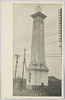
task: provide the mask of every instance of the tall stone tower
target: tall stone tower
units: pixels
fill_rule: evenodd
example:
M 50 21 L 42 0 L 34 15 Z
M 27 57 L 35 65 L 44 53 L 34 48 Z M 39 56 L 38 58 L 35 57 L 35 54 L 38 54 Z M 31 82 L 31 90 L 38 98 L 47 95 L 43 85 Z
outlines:
M 47 87 L 48 83 L 48 69 L 46 65 L 45 58 L 45 48 L 44 33 L 44 20 L 47 16 L 42 13 L 41 11 L 41 7 L 39 5 L 36 10 L 36 11 L 37 12 L 30 16 L 33 18 L 33 26 L 32 37 L 31 52 L 31 57 L 30 64 L 28 68 L 28 72 L 27 85 L 41 85 L 43 82 Z

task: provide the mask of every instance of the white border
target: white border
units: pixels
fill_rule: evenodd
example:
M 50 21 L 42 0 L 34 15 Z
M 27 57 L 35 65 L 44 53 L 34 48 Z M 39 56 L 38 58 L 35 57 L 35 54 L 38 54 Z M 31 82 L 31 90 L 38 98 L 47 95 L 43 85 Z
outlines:
M 57 97 L 57 96 L 53 96 L 51 97 L 51 96 L 49 96 L 47 97 L 47 96 L 44 96 L 44 97 L 37 97 L 37 96 L 36 97 L 33 97 L 31 96 L 31 97 L 25 96 L 25 97 L 22 96 L 13 96 L 12 94 L 11 97 L 9 96 L 9 97 L 6 96 L 3 96 L 3 88 L 5 88 L 5 86 L 4 87 L 5 83 L 3 84 L 3 82 L 5 82 L 5 77 L 4 74 L 7 74 L 8 72 L 6 71 L 6 72 L 4 72 L 5 71 L 5 66 L 8 66 L 3 64 L 3 63 L 5 59 L 3 59 L 4 58 L 4 55 L 7 56 L 6 54 L 8 54 L 8 51 L 6 51 L 6 49 L 5 49 L 5 45 L 8 45 L 6 43 L 4 44 L 5 41 L 3 41 L 4 37 L 3 35 L 6 34 L 3 30 L 3 25 L 4 25 L 4 28 L 8 26 L 5 26 L 5 24 L 1 24 L 2 27 L 1 28 L 2 31 L 1 31 L 1 34 L 2 34 L 2 40 L 1 39 L 2 47 L 1 47 L 2 49 L 1 48 L 2 56 L 1 56 L 1 64 L 2 66 L 1 66 L 1 96 L 2 96 L 2 98 L 34 98 L 34 99 L 42 99 L 45 98 L 45 99 L 52 99 L 53 98 L 53 99 L 61 99 L 64 98 L 64 68 L 62 67 L 62 78 L 63 80 L 62 80 L 62 97 L 59 96 Z M 41 1 L 39 2 L 39 1 L 29 2 L 27 1 L 25 2 L 23 1 L 22 2 L 20 1 L 18 2 L 18 1 L 16 1 L 14 2 L 14 1 L 3 1 L 1 2 L 2 4 L 5 2 L 9 3 L 9 4 L 12 3 L 13 4 L 13 3 L 25 3 L 25 4 L 29 4 L 29 3 L 32 4 L 35 3 L 35 4 L 40 3 L 40 4 L 44 3 L 44 4 L 51 4 L 54 3 L 54 4 L 61 4 L 62 3 L 62 6 L 63 6 L 63 11 L 62 12 L 63 12 L 63 14 L 62 14 L 63 18 L 62 18 L 63 20 L 62 20 L 62 25 L 63 25 L 63 27 L 62 27 L 62 34 L 64 33 L 64 3 L 59 1 L 59 2 L 56 2 L 55 1 L 54 2 L 52 1 L 52 2 L 50 2 L 49 1 L 48 2 L 46 1 L 46 2 L 43 2 Z M 3 15 L 3 11 L 1 11 L 2 13 L 1 13 L 1 18 L 2 18 L 1 22 L 4 23 L 3 20 L 4 17 L 2 15 Z M 63 66 L 63 59 L 64 57 L 63 57 L 63 52 L 62 52 L 62 66 Z M 5 39 L 6 41 L 9 41 L 7 38 L 7 36 L 5 35 L 6 37 Z M 8 85 L 6 86 L 6 90 L 4 90 L 6 92 L 8 87 Z M 6 59 L 6 62 L 7 62 L 8 58 Z M 62 51 L 65 50 L 62 48 Z M 63 35 L 62 38 L 65 36 Z M 63 41 L 62 41 L 62 44 L 63 44 Z M 2 8 L 1 10 L 3 10 Z M 64 45 L 62 45 L 63 47 Z M 5 29 L 6 30 L 7 28 Z M 6 75 L 6 76 L 9 77 Z M 10 41 L 10 42 L 12 42 Z M 10 50 L 8 49 L 8 50 Z M 11 60 L 13 60 L 11 59 Z M 6 78 L 6 79 L 8 79 Z M 4 21 L 5 21 L 5 20 Z M 63 39 L 62 39 L 63 40 Z M 7 47 L 7 46 L 6 46 Z M 11 52 L 11 51 L 10 51 Z M 7 52 L 7 53 L 6 53 Z M 12 57 L 12 56 L 11 56 Z M 5 63 L 6 64 L 6 63 Z M 4 66 L 3 66 L 4 65 Z M 4 70 L 3 69 L 4 69 Z M 9 88 L 10 88 L 10 87 Z M 12 92 L 13 92 L 13 91 Z

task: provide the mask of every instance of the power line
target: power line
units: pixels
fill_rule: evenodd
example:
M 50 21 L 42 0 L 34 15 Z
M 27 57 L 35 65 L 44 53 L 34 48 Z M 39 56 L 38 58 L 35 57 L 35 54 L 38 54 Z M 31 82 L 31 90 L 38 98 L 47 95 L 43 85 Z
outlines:
M 58 24 L 57 21 L 55 22 L 50 23 L 52 22 L 50 22 L 46 24 L 45 22 L 45 24 L 46 26 Z
M 31 38 L 32 39 L 30 36 L 22 39 L 17 39 L 17 41 L 20 40 L 18 41 L 22 40 L 20 41 L 25 41 L 26 38 L 28 42 L 29 41 L 30 41 Z M 56 33 L 46 35 L 43 37 L 48 37 L 49 36 L 59 34 L 55 32 Z M 33 37 L 35 37 L 34 35 Z M 28 39 L 28 38 L 29 38 L 30 39 Z
M 55 44 L 53 43 L 58 43 L 58 41 L 54 41 L 46 44 L 46 45 Z
M 61 54 L 62 53 L 54 53 L 50 54 L 45 54 L 46 57 L 58 57 L 59 56 L 60 58 Z M 30 56 L 32 54 L 26 54 L 26 56 Z M 25 54 L 19 54 L 21 56 Z M 15 57 L 14 56 L 14 58 L 15 58 Z
M 59 30 L 56 30 L 52 31 L 46 32 L 46 34 L 48 33 L 57 32 Z M 28 36 L 22 39 L 26 39 L 29 38 L 29 40 L 31 36 Z M 21 39 L 16 38 L 19 40 Z M 49 35 L 51 35 L 50 33 Z M 46 36 L 47 36 L 48 35 L 46 35 Z M 20 37 L 21 37 L 21 36 L 20 35 Z
M 55 30 L 51 31 L 45 33 L 47 34 L 48 33 L 57 32 L 59 30 Z
M 50 53 L 48 54 L 44 54 L 47 55 L 58 55 L 62 53 L 51 53 L 53 54 Z M 23 52 L 22 54 L 18 54 L 20 55 L 24 55 Z M 29 55 L 31 54 L 27 54 L 25 55 Z M 15 58 L 16 58 L 16 57 L 15 56 Z
M 58 55 L 62 53 L 52 53 L 50 54 L 44 54 L 47 55 Z
M 44 56 L 47 57 L 63 57 L 61 56 Z
M 58 26 L 58 22 L 57 24 L 47 25 L 49 26 L 44 26 L 44 28 L 50 29 L 51 26 L 52 29 L 56 29 Z
M 58 34 L 59 33 L 55 33 L 47 35 L 46 36 L 46 37 L 49 36 Z
M 58 43 L 58 41 L 54 41 L 46 44 L 44 45 L 49 45 L 53 44 Z M 23 49 L 23 46 L 22 48 L 20 47 L 16 48 L 19 49 L 21 49 L 19 48 Z M 30 45 L 26 45 L 26 47 L 30 47 Z M 18 46 L 21 45 L 23 44 L 18 44 Z
M 45 57 L 63 57 L 61 55 L 59 56 L 50 56 L 52 55 L 48 56 L 45 55 Z M 13 56 L 13 58 L 14 58 L 14 57 Z
M 44 56 L 47 57 L 62 57 L 60 56 Z
M 49 45 L 54 44 L 59 42 L 57 41 L 53 41 L 55 42 L 51 42 L 44 45 Z M 17 50 L 19 49 L 23 49 L 23 47 L 18 47 Z M 26 45 L 27 48 L 31 46 L 30 45 Z M 21 45 L 21 44 L 20 43 L 20 45 Z M 19 46 L 19 45 L 18 44 L 18 46 Z
M 22 45 L 23 42 L 24 44 L 26 43 L 26 44 L 30 42 L 27 42 L 30 41 L 28 38 L 27 40 L 23 40 L 19 43 L 19 42 L 16 45 L 20 45 L 20 44 Z M 51 35 L 54 35 L 58 33 L 52 34 Z M 50 35 L 47 35 L 50 36 Z M 31 39 L 31 40 L 33 40 Z M 54 39 L 55 40 L 55 39 Z M 25 42 L 25 43 L 24 42 Z
M 52 44 L 58 43 L 58 41 L 53 41 L 53 42 L 47 43 L 45 44 L 45 48 L 47 45 L 52 45 Z M 18 44 L 17 47 L 16 47 L 17 49 L 23 49 L 23 47 L 18 47 L 18 46 L 22 45 L 22 44 Z M 30 45 L 27 45 L 25 46 L 27 48 L 30 47 Z M 23 44 L 24 45 L 24 44 Z M 18 47 L 18 48 L 17 47 Z

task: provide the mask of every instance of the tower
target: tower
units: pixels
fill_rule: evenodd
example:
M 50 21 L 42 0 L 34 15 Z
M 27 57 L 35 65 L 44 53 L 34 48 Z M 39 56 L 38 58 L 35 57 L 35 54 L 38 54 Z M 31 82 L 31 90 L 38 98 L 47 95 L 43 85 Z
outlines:
M 38 6 L 37 13 L 36 13 L 30 16 L 33 18 L 33 27 L 32 40 L 31 53 L 31 63 L 33 64 L 35 60 L 35 64 L 36 63 L 39 65 L 44 65 L 45 67 L 45 48 L 44 35 L 44 20 L 46 17 L 44 14 L 39 11 L 38 10 L 40 10 L 40 7 Z
M 36 9 L 36 13 L 32 14 L 31 16 L 33 19 L 33 26 L 32 37 L 31 52 L 30 64 L 28 68 L 28 72 L 27 85 L 41 85 L 43 82 L 47 87 L 48 83 L 48 69 L 46 65 L 45 58 L 45 48 L 44 33 L 44 20 L 47 16 L 42 13 L 41 10 L 40 6 L 39 5 Z

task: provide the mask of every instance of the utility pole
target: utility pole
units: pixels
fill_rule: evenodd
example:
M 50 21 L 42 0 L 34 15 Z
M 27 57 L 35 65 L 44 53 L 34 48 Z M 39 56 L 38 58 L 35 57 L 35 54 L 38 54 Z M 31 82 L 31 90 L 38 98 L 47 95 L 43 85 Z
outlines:
M 61 7 L 58 11 L 59 16 L 58 14 L 59 18 L 58 16 L 59 19 L 58 21 L 59 23 L 59 40 L 60 44 L 59 47 L 61 47 L 61 53 L 62 51 L 62 9 Z
M 25 68 L 27 71 L 26 59 L 25 57 L 26 53 L 26 47 L 24 50 L 24 60 Z
M 22 77 L 22 86 L 23 88 L 23 84 L 24 72 L 24 65 L 26 62 L 25 58 L 26 50 L 25 48 L 24 50 L 24 54 L 23 65 Z
M 18 62 L 18 58 L 21 57 L 19 55 L 15 54 L 16 60 L 15 72 L 15 79 L 16 77 L 17 69 L 18 65 L 17 67 Z
M 58 19 L 59 25 L 59 39 L 60 45 L 59 46 L 61 49 L 61 67 L 62 65 L 62 9 L 61 7 L 58 11 L 59 16 L 58 14 L 59 18 L 59 21 Z

